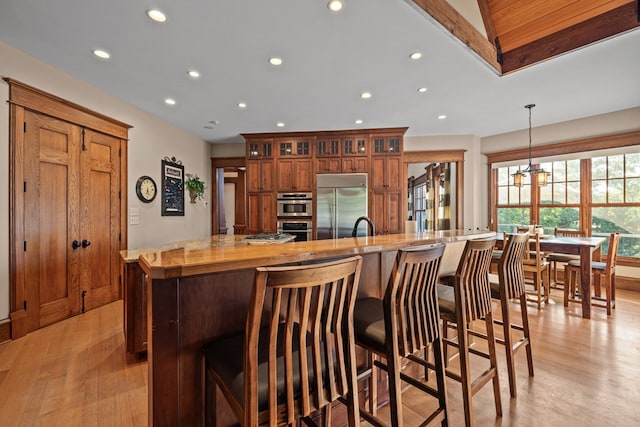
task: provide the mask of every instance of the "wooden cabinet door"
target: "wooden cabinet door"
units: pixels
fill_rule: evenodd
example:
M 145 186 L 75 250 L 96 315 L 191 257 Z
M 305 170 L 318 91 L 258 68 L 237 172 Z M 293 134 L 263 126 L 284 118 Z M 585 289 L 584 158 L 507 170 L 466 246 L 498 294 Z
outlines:
M 288 159 L 279 159 L 277 167 L 277 190 L 281 192 L 284 191 L 312 191 L 312 164 L 311 159 Z
M 401 183 L 401 177 L 402 165 L 401 156 L 390 155 L 386 157 L 385 174 L 385 178 L 386 184 L 388 189 L 399 190 L 402 188 Z
M 386 169 L 386 156 L 374 156 L 371 161 L 371 175 L 370 173 L 371 181 L 370 185 L 372 189 L 379 192 L 385 190 L 387 186 L 385 169 Z
M 402 216 L 401 192 L 397 191 L 383 191 L 381 192 L 372 192 L 371 201 L 371 216 L 376 228 L 376 234 L 393 234 L 401 232 L 401 225 L 400 220 Z
M 328 157 L 324 158 L 316 158 L 316 171 L 319 173 L 338 173 L 342 171 L 341 158 L 332 157 Z
M 365 173 L 369 172 L 369 166 L 368 168 L 369 160 L 367 157 L 360 157 L 352 156 L 350 157 L 344 157 L 341 159 L 342 163 L 342 171 L 348 173 Z
M 81 222 L 80 231 L 81 245 L 80 293 L 86 292 L 85 305 L 88 310 L 119 299 L 120 200 L 118 194 L 120 187 L 120 139 L 86 129 L 81 156 L 81 191 L 80 195 L 81 211 Z
M 252 234 L 261 233 L 276 233 L 276 198 L 274 192 L 258 192 L 256 193 L 248 193 L 247 199 L 248 219 L 248 233 Z
M 249 160 L 247 163 L 247 191 L 270 191 L 274 190 L 274 183 L 275 169 L 273 160 Z
M 24 217 L 15 219 L 24 223 L 24 261 L 23 270 L 24 307 L 26 314 L 24 329 L 28 332 L 64 319 L 80 312 L 81 302 L 78 286 L 79 280 L 81 247 L 73 249 L 72 242 L 81 240 L 79 219 L 80 205 L 79 194 L 80 178 L 78 167 L 81 144 L 81 128 L 44 115 L 25 111 L 24 151 Z M 21 291 L 19 282 L 17 292 Z

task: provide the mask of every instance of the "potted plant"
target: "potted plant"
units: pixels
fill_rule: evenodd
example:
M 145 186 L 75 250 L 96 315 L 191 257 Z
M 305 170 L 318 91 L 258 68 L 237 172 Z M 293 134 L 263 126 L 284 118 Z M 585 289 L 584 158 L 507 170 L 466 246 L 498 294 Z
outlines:
M 185 188 L 189 191 L 190 197 L 190 202 L 195 204 L 197 199 L 202 199 L 204 192 L 205 188 L 205 184 L 197 175 L 187 174 L 185 175 L 189 178 L 185 182 Z

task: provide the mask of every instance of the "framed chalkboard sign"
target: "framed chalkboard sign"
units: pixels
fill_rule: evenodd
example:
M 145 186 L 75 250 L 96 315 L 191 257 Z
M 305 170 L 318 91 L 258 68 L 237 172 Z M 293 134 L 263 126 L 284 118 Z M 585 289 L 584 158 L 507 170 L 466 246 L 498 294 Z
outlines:
M 162 209 L 161 216 L 184 216 L 184 166 L 174 158 L 165 158 L 162 162 Z

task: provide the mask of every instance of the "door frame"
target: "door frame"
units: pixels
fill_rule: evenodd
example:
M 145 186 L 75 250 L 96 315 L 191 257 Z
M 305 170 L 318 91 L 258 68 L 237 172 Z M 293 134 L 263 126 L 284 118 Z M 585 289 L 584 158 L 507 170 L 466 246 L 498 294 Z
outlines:
M 25 111 L 29 110 L 44 115 L 113 136 L 120 139 L 120 159 L 121 163 L 120 174 L 120 249 L 127 249 L 127 153 L 128 131 L 132 126 L 8 77 L 2 77 L 9 87 L 9 176 L 13 178 L 9 183 L 9 266 L 10 281 L 9 292 L 11 331 L 11 338 L 16 339 L 33 330 L 32 326 L 27 324 L 27 303 L 23 271 L 24 267 L 24 241 L 25 232 L 22 220 L 24 213 L 24 171 L 22 151 L 24 146 L 24 127 Z

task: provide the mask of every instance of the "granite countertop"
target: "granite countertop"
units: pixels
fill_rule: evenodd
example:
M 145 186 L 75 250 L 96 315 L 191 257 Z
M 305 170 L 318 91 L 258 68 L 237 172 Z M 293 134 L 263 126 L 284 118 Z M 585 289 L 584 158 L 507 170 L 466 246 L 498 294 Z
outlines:
M 295 242 L 271 245 L 267 247 L 260 245 L 248 245 L 243 241 L 246 236 L 213 236 L 209 239 L 182 242 L 155 249 L 135 251 L 125 251 L 121 253 L 126 262 L 139 261 L 143 270 L 153 278 L 171 278 L 250 268 L 258 266 L 279 265 L 289 263 L 304 262 L 323 258 L 347 256 L 395 250 L 409 246 L 451 242 L 476 238 L 495 238 L 495 232 L 487 231 L 475 231 L 449 230 L 451 231 L 382 235 L 376 236 Z
M 296 236 L 290 235 L 286 235 L 289 237 L 273 240 L 251 240 L 250 237 L 257 237 L 259 236 L 237 235 L 213 235 L 208 238 L 187 240 L 168 244 L 155 248 L 133 249 L 120 251 L 120 255 L 125 262 L 137 262 L 141 255 L 150 253 L 165 252 L 180 250 L 194 251 L 196 250 L 216 248 L 227 248 L 246 245 L 262 245 L 288 243 L 294 240 Z

